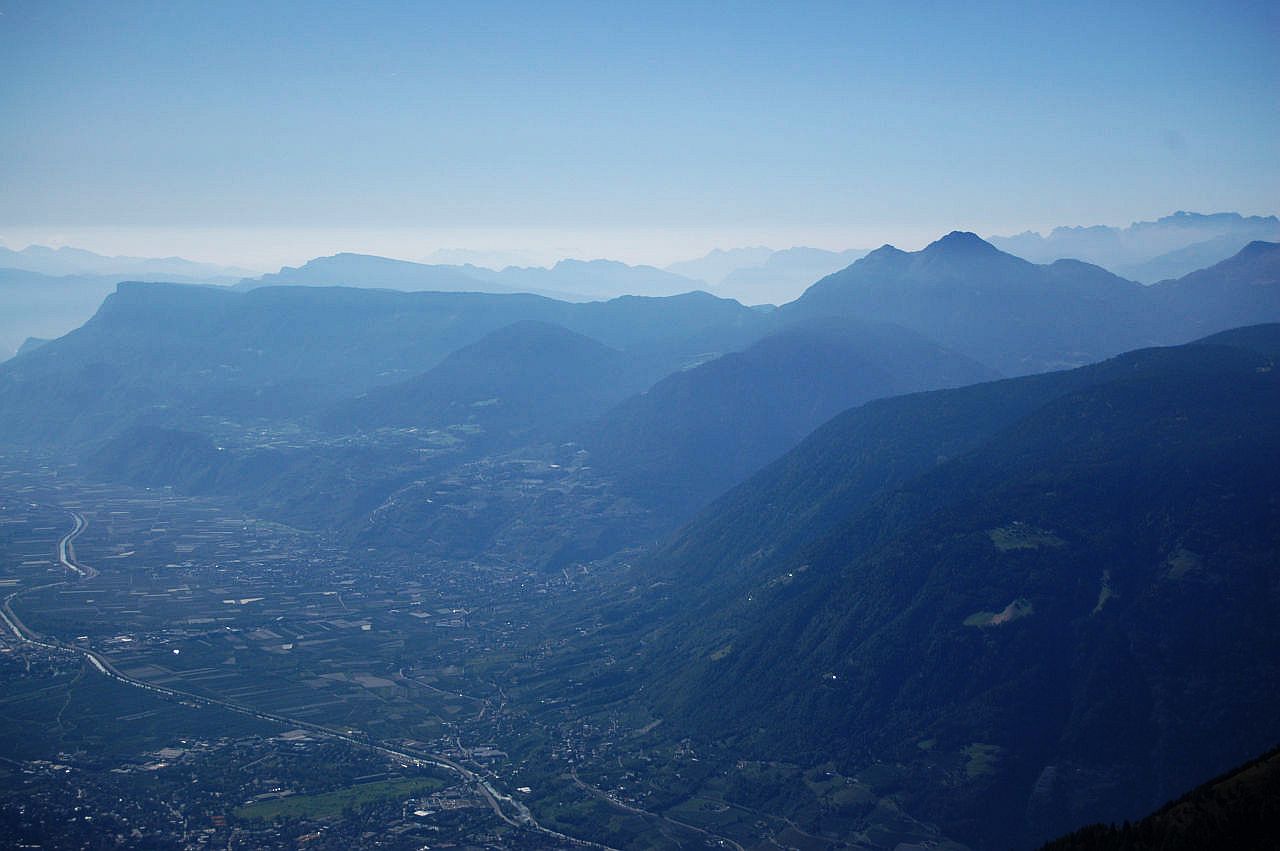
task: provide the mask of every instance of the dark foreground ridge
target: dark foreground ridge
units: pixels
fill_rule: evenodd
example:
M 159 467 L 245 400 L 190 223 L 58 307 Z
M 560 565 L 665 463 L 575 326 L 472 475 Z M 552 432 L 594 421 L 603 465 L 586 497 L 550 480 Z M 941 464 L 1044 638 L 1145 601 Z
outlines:
M 1088 826 L 1043 846 L 1042 851 L 1197 851 L 1210 848 L 1228 848 L 1234 851 L 1267 851 L 1274 848 L 1280 832 L 1280 747 L 1204 784 L 1133 824 Z

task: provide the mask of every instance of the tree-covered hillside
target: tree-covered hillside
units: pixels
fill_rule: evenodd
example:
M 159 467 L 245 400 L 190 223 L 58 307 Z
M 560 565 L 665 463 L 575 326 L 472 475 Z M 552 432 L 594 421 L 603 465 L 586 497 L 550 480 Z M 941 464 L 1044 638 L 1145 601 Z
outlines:
M 1273 626 L 1280 595 L 1280 380 L 1272 357 L 1280 326 L 1219 336 L 1209 344 L 1139 351 L 1087 369 L 888 400 L 848 412 L 720 501 L 648 562 L 648 596 L 663 619 L 640 657 L 654 706 L 711 737 L 778 758 L 836 757 L 848 771 L 881 759 L 906 766 L 905 800 L 958 838 L 986 846 L 1043 838 L 1085 821 L 1132 817 L 1273 742 L 1280 732 L 1269 707 L 1280 686 L 1280 640 Z

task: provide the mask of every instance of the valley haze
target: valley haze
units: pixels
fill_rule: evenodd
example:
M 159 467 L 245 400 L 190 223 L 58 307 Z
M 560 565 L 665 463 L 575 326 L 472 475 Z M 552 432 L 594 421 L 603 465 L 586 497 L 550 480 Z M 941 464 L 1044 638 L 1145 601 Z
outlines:
M 0 849 L 500 849 L 896 851 L 1270 849 L 1280 827 L 1280 368 L 1280 128 L 1276 4 L 884 4 L 303 3 L 0 2 L 0 350 Z

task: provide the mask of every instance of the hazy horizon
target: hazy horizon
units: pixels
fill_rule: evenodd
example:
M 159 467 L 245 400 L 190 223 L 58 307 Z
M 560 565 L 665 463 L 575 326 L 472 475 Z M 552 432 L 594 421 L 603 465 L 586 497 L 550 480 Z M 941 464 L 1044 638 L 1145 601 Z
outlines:
M 298 266 L 313 258 L 341 253 L 369 254 L 426 263 L 476 263 L 463 258 L 432 256 L 446 254 L 475 254 L 513 261 L 486 265 L 549 265 L 563 259 L 611 259 L 635 265 L 662 266 L 699 257 L 713 251 L 760 245 L 779 250 L 801 246 L 837 251 L 852 248 L 874 248 L 887 242 L 905 249 L 922 247 L 950 230 L 903 229 L 896 232 L 869 230 L 843 238 L 840 229 L 802 231 L 766 230 L 745 231 L 740 238 L 735 231 L 615 230 L 585 231 L 416 229 L 412 228 L 220 228 L 198 229 L 88 227 L 84 228 L 0 228 L 0 246 L 19 251 L 31 245 L 81 248 L 109 256 L 178 256 L 195 261 L 271 272 L 282 266 Z
M 917 248 L 953 229 L 1003 235 L 1070 224 L 1126 224 L 1180 210 L 1270 213 L 1280 192 L 1280 115 L 1264 108 L 1280 68 L 1270 37 L 1280 22 L 1273 4 L 1167 3 L 1157 14 L 1096 3 L 1054 11 L 996 4 L 984 8 L 812 3 L 784 9 L 766 6 L 605 8 L 587 4 L 378 5 L 357 10 L 338 5 L 24 3 L 0 0 L 0 110 L 23 119 L 0 127 L 0 237 L 5 245 L 74 245 L 107 254 L 172 255 L 265 271 L 345 250 L 421 260 L 442 249 L 511 252 L 547 263 L 568 256 L 660 265 L 742 245 Z
M 1177 211 L 1170 210 L 1127 221 L 1062 222 L 1024 226 L 992 227 L 957 226 L 878 228 L 850 231 L 838 228 L 804 230 L 617 230 L 575 231 L 387 228 L 379 229 L 331 228 L 298 229 L 254 228 L 0 228 L 0 247 L 19 251 L 31 246 L 79 248 L 107 256 L 172 257 L 265 273 L 287 266 L 299 266 L 314 258 L 343 253 L 367 254 L 428 264 L 470 264 L 496 269 L 511 266 L 550 266 L 563 259 L 604 259 L 660 267 L 701 257 L 713 251 L 762 246 L 778 251 L 800 246 L 827 250 L 872 249 L 888 244 L 904 250 L 918 250 L 953 230 L 971 231 L 985 238 L 1035 232 L 1047 236 L 1055 227 L 1109 226 L 1123 229 L 1138 221 L 1153 221 Z M 1189 211 L 1200 213 L 1238 212 L 1243 216 L 1274 216 L 1276 209 Z

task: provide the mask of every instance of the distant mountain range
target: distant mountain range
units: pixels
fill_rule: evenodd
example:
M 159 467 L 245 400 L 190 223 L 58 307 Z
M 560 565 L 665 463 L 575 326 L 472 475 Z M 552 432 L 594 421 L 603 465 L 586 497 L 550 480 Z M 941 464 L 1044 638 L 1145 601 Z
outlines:
M 1120 276 L 1146 283 L 1182 276 L 1230 257 L 1252 241 L 1280 241 L 1280 220 L 1275 216 L 1242 216 L 1237 213 L 1206 214 L 1178 212 L 1154 221 L 1136 222 L 1125 228 L 1102 226 L 1056 228 L 1046 237 L 1031 231 L 1008 237 L 993 236 L 988 240 L 998 248 L 1036 263 L 1051 263 L 1060 259 L 1076 259 L 1100 265 Z
M 1002 252 L 971 233 L 953 232 L 918 252 L 904 252 L 887 245 L 847 268 L 812 285 L 802 297 L 780 309 L 780 318 L 846 315 L 899 324 L 1009 375 L 1082 365 L 1136 347 L 1189 340 L 1198 335 L 1251 322 L 1280 319 L 1280 244 L 1253 242 L 1233 257 L 1208 269 L 1148 287 L 1120 278 L 1100 267 L 1069 259 L 1040 266 Z
M 784 315 L 799 317 L 846 315 L 900 324 L 1009 375 L 1080 365 L 1136 346 L 1179 339 L 1150 314 L 1146 291 L 1138 284 L 1116 277 L 1102 268 L 1075 261 L 1059 261 L 1051 265 L 1036 265 L 1003 252 L 971 233 L 953 232 L 917 252 L 905 252 L 886 245 L 842 271 L 820 280 L 782 310 Z
M 45 246 L 31 245 L 21 251 L 0 247 L 0 268 L 19 269 L 51 276 L 107 276 L 115 279 L 164 280 L 175 282 L 231 283 L 252 274 L 248 270 L 192 261 L 178 257 L 154 258 L 119 256 L 106 256 L 82 249 L 71 247 L 50 248 Z
M 775 253 L 760 267 L 737 269 L 722 280 L 715 291 L 748 304 L 771 304 L 780 305 L 791 301 L 803 293 L 814 281 L 842 269 L 870 252 L 862 249 L 852 249 L 840 252 L 832 252 L 809 248 L 792 248 Z
M 1143 287 L 1090 264 L 1067 259 L 1040 266 L 1002 252 L 970 233 L 953 232 L 918 252 L 903 252 L 888 245 L 810 287 L 802 297 L 778 310 L 778 319 L 841 315 L 898 323 L 1010 375 L 1083 364 L 1132 348 L 1153 343 L 1167 344 L 1250 323 L 1280 319 L 1280 243 L 1253 241 L 1224 261 L 1178 278 Z
M 796 299 L 814 282 L 839 271 L 871 252 L 859 249 L 836 251 L 799 247 L 776 251 L 761 246 L 713 251 L 700 258 L 672 264 L 664 269 L 609 260 L 562 260 L 549 267 L 509 265 L 495 269 L 472 263 L 422 263 L 351 253 L 316 258 L 298 267 L 284 267 L 278 272 L 248 278 L 243 270 L 173 258 L 108 257 L 80 249 L 31 246 L 20 251 L 0 248 L 0 301 L 6 309 L 0 317 L 0 360 L 14 353 L 27 337 L 54 338 L 84 322 L 120 280 L 235 285 L 242 290 L 270 286 L 338 286 L 448 292 L 531 293 L 566 301 L 605 300 L 626 294 L 660 296 L 703 290 L 750 305 L 784 305 Z M 1118 276 L 1149 283 L 1183 276 L 1233 256 L 1250 241 L 1280 241 L 1280 221 L 1274 216 L 1178 213 L 1152 222 L 1138 222 L 1124 229 L 1105 227 L 1057 228 L 1046 237 L 1030 232 L 1011 237 L 991 237 L 990 244 L 1039 265 L 1074 258 L 1104 267 Z M 462 260 L 521 256 L 512 252 L 439 251 L 433 257 Z M 1069 353 L 1061 365 L 1081 362 Z
M 300 267 L 285 267 L 279 272 L 241 281 L 237 289 L 252 289 L 268 286 L 339 286 L 392 289 L 406 291 L 532 293 L 570 301 L 607 299 L 623 295 L 668 296 L 706 288 L 702 283 L 648 266 L 633 266 L 610 260 L 562 260 L 550 268 L 532 267 L 508 267 L 498 271 L 471 265 L 430 265 L 369 255 L 345 253 L 312 260 Z
M 670 264 L 664 269 L 675 274 L 703 281 L 712 286 L 717 286 L 731 273 L 740 269 L 754 268 L 764 265 L 776 251 L 763 246 L 753 246 L 730 249 L 714 249 L 702 257 Z
M 650 266 L 632 266 L 616 261 L 599 259 L 589 261 L 566 259 L 558 262 L 549 268 L 535 267 L 508 267 L 496 273 L 490 273 L 490 279 L 504 286 L 521 291 L 561 292 L 576 293 L 581 297 L 610 298 L 622 295 L 668 296 L 707 288 L 702 282 Z
M 521 319 L 553 323 L 638 358 L 642 348 L 653 377 L 730 352 L 797 323 L 834 318 L 893 324 L 1001 374 L 1013 375 L 1084 364 L 1139 346 L 1177 342 L 1247 322 L 1280 319 L 1280 245 L 1258 242 L 1213 268 L 1147 288 L 1075 260 L 1039 266 L 1001 252 L 972 234 L 953 233 L 916 253 L 884 247 L 810 287 L 801 298 L 770 313 L 702 293 L 660 298 L 625 297 L 605 302 L 573 303 L 524 294 L 401 292 L 289 286 L 237 289 L 170 285 L 122 284 L 85 327 L 0 367 L 0 401 L 6 406 L 2 434 L 26 433 L 52 440 L 93 423 L 94 433 L 118 429 L 161 403 L 170 421 L 189 405 L 206 412 L 306 411 L 423 373 L 460 348 Z M 405 275 L 437 269 L 378 259 L 372 265 Z M 370 266 L 370 259 L 340 255 L 334 262 Z M 74 388 L 83 401 L 53 398 Z M 110 387 L 129 393 L 116 399 Z M 905 389 L 886 384 L 886 393 Z
M 122 280 L 155 282 L 233 285 L 240 291 L 272 286 L 350 287 L 412 291 L 502 293 L 532 293 L 564 301 L 607 300 L 621 295 L 668 296 L 707 288 L 705 284 L 648 266 L 632 266 L 608 260 L 563 260 L 550 268 L 510 267 L 497 271 L 470 265 L 430 265 L 382 257 L 348 253 L 313 259 L 300 267 L 284 267 L 278 272 L 250 278 L 241 270 L 195 263 L 181 259 L 111 258 L 72 248 L 51 249 L 33 246 L 18 252 L 0 249 L 0 355 L 0 361 L 14 354 L 27 337 L 56 338 L 84 323 Z
M 371 255 L 341 253 L 334 255 L 312 259 L 300 267 L 283 267 L 280 271 L 242 280 L 235 286 L 239 291 L 275 286 L 350 287 L 407 291 L 464 292 L 515 292 L 515 290 L 484 280 L 481 276 L 489 271 L 468 266 L 429 265 Z
M 1056 228 L 1046 236 L 1030 231 L 1013 236 L 990 236 L 987 241 L 1003 251 L 1037 264 L 1051 264 L 1059 260 L 1077 260 L 1103 267 L 1119 277 L 1146 283 L 1176 278 L 1225 260 L 1253 241 L 1280 241 L 1280 220 L 1275 216 L 1243 216 L 1237 213 L 1204 214 L 1179 212 L 1153 221 L 1137 222 L 1125 228 L 1102 226 Z M 751 304 L 768 303 L 780 305 L 795 299 L 812 283 L 841 269 L 870 252 L 859 248 L 838 252 L 802 247 L 776 251 L 761 246 L 726 250 L 716 249 L 701 258 L 670 264 L 667 271 L 706 282 L 717 294 Z
M 700 279 L 706 282 L 715 293 L 750 305 L 761 304 L 779 305 L 793 300 L 815 281 L 841 269 L 868 253 L 861 249 L 851 249 L 839 252 L 805 247 L 796 247 L 780 251 L 759 247 L 726 250 L 716 249 L 701 258 L 669 265 L 667 271 Z

